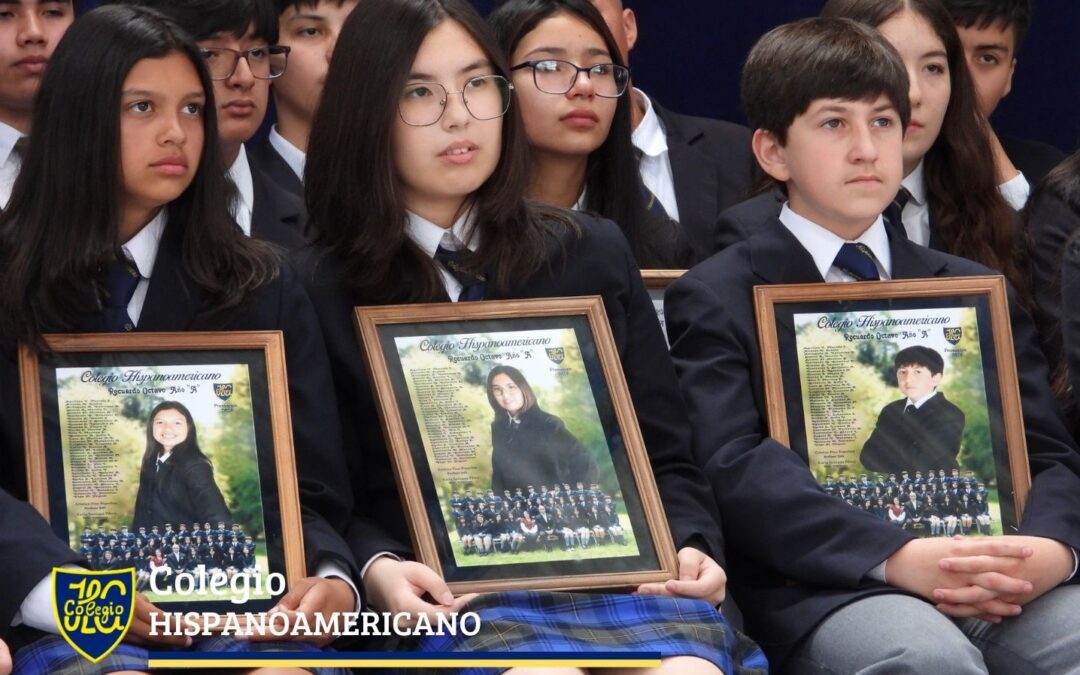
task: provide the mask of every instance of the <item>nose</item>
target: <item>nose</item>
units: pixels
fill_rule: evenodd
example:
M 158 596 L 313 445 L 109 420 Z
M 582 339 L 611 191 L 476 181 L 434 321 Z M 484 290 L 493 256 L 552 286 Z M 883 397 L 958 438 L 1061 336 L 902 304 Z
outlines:
M 41 20 L 37 13 L 33 11 L 27 11 L 22 14 L 18 27 L 18 31 L 17 40 L 20 45 L 26 45 L 44 42 L 44 34 Z
M 336 46 L 337 35 L 338 34 L 334 33 L 329 36 L 325 57 L 328 64 L 331 62 L 332 58 L 333 52 Z
M 255 78 L 251 69 L 250 64 L 246 56 L 240 56 L 236 66 L 232 75 L 228 78 L 227 83 L 230 88 L 242 89 L 250 89 L 255 83 Z
M 566 95 L 572 98 L 580 96 L 587 97 L 592 97 L 594 94 L 594 87 L 591 79 L 587 71 L 579 71 L 576 75 L 573 85 Z
M 921 89 L 919 81 L 918 73 L 909 68 L 908 77 L 909 75 L 909 96 L 910 106 L 913 110 L 921 105 Z
M 878 156 L 878 149 L 874 137 L 872 128 L 868 126 L 858 125 L 854 128 L 850 159 L 854 162 L 872 162 L 876 160 Z
M 182 115 L 179 111 L 175 111 L 170 114 L 162 115 L 162 126 L 160 130 L 159 141 L 160 144 L 172 144 L 178 146 L 183 146 L 187 139 L 187 137 L 182 120 Z
M 471 116 L 465 105 L 463 92 L 447 93 L 444 105 L 443 115 L 441 119 L 444 127 L 448 129 L 467 126 Z

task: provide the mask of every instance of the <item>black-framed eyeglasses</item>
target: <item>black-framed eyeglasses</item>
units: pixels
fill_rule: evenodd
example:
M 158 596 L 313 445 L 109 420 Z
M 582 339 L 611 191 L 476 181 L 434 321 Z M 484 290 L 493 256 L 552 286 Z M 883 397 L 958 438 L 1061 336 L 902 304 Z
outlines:
M 286 69 L 290 47 L 281 45 L 269 45 L 256 47 L 241 51 L 225 47 L 201 48 L 200 50 L 212 80 L 226 80 L 233 76 L 241 58 L 245 59 L 254 77 L 260 79 L 274 79 L 283 74 Z
M 581 67 L 567 61 L 555 59 L 525 61 L 511 68 L 512 71 L 528 68 L 532 69 L 534 84 L 541 92 L 558 95 L 566 94 L 573 88 L 578 79 L 580 73 L 584 72 L 590 79 L 595 95 L 606 98 L 618 98 L 625 92 L 630 78 L 630 70 L 623 66 L 611 63 L 596 64 L 588 67 Z
M 399 115 L 404 122 L 411 126 L 429 126 L 439 121 L 444 113 L 449 96 L 455 94 L 461 94 L 465 108 L 471 116 L 479 120 L 487 120 L 500 117 L 506 113 L 510 104 L 510 93 L 514 86 L 504 77 L 497 75 L 483 75 L 468 80 L 461 91 L 448 91 L 442 84 L 431 82 L 413 82 L 404 87 L 398 106 Z

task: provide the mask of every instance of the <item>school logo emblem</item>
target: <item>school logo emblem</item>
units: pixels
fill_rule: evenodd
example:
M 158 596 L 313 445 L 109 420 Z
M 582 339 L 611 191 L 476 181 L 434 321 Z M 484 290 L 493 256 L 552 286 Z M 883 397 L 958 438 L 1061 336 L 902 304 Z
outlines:
M 962 338 L 962 327 L 945 327 L 943 330 L 945 340 L 953 345 L 957 345 Z
M 564 347 L 556 347 L 554 348 L 545 348 L 546 354 L 551 361 L 557 365 L 560 365 L 563 361 L 565 357 Z
M 231 396 L 233 394 L 234 388 L 232 383 L 214 383 L 213 386 L 214 394 L 223 401 L 227 401 Z
M 54 617 L 61 635 L 76 652 L 96 664 L 117 647 L 130 627 L 134 612 L 136 579 L 134 567 L 118 571 L 93 571 L 53 568 Z

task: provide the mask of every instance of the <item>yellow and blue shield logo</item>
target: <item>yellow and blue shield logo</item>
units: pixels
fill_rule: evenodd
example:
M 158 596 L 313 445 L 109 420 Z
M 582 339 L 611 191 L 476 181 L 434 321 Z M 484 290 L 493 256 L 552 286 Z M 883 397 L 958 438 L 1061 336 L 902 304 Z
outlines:
M 557 365 L 560 365 L 563 361 L 565 357 L 565 352 L 563 347 L 556 347 L 552 348 L 545 348 L 546 354 L 551 361 Z
M 233 394 L 234 388 L 232 383 L 213 383 L 213 391 L 216 396 L 223 401 L 227 401 L 231 396 Z
M 101 660 L 117 647 L 130 627 L 134 612 L 136 578 L 134 568 L 115 571 L 94 571 L 53 568 L 54 614 L 61 636 L 82 656 L 95 663 Z
M 944 337 L 946 341 L 953 345 L 958 344 L 962 338 L 963 332 L 961 327 L 945 327 L 943 330 Z

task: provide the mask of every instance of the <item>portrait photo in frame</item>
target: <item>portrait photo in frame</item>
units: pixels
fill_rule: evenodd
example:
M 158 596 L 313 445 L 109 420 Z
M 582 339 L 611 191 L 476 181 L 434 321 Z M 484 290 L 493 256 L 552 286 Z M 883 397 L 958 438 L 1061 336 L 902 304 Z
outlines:
M 684 274 L 686 270 L 645 269 L 641 271 L 643 280 L 666 340 L 668 340 L 664 310 L 664 294 L 668 286 Z
M 82 554 L 91 569 L 136 569 L 137 589 L 167 612 L 261 612 L 273 607 L 284 593 L 268 582 L 270 573 L 282 574 L 288 585 L 305 576 L 304 556 L 282 335 L 278 331 L 46 335 L 46 350 L 20 349 L 21 389 L 30 502 L 46 517 L 59 537 Z M 176 592 L 194 581 L 195 592 Z
M 509 590 L 621 589 L 677 577 L 677 562 L 671 537 L 600 297 L 360 307 L 354 315 L 418 560 L 441 574 L 455 593 Z
M 829 494 L 920 536 L 1015 534 L 1031 482 L 1004 279 L 999 276 L 827 284 L 767 285 L 754 288 L 770 436 L 805 456 L 816 479 Z

